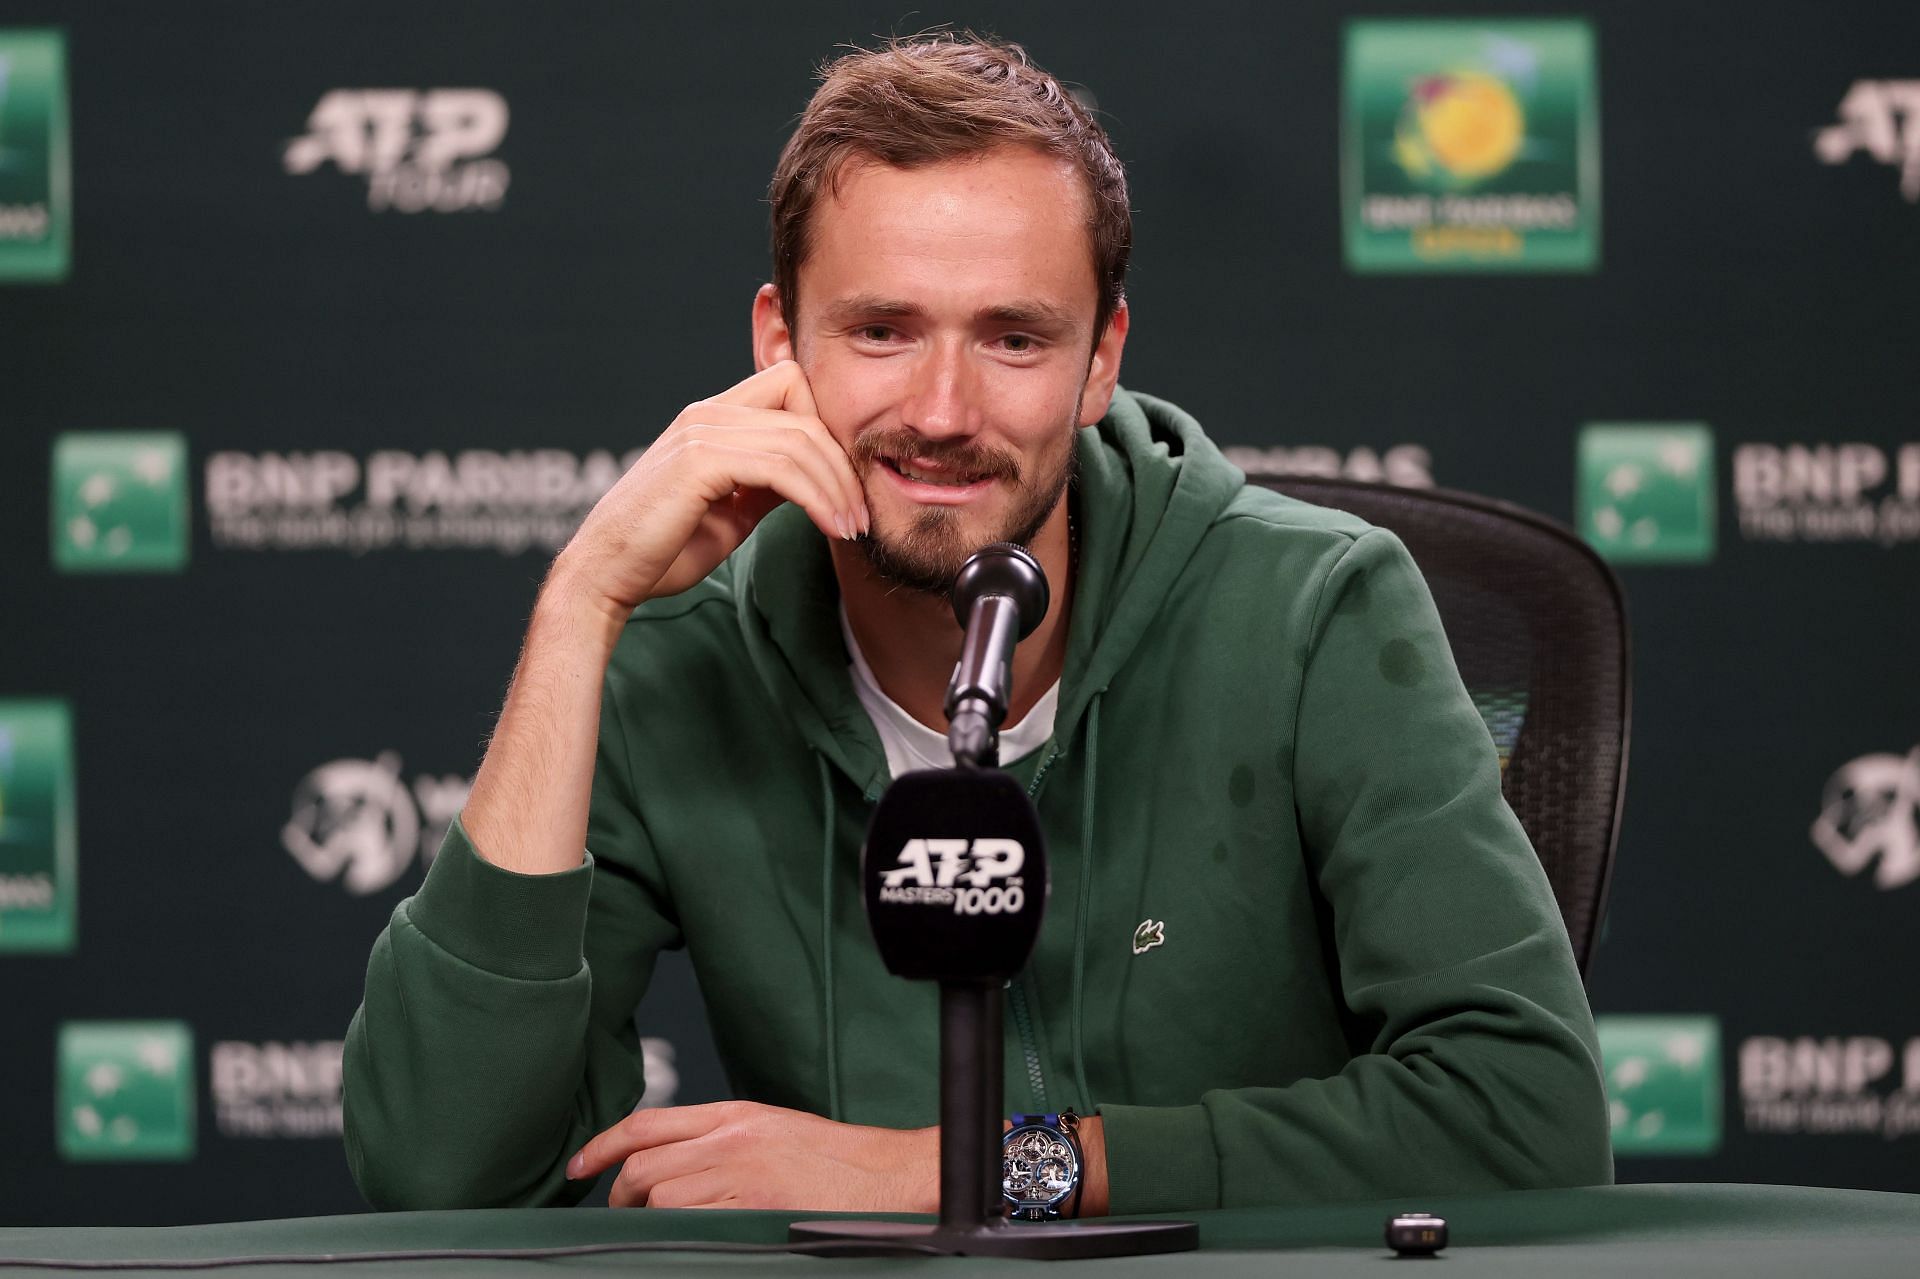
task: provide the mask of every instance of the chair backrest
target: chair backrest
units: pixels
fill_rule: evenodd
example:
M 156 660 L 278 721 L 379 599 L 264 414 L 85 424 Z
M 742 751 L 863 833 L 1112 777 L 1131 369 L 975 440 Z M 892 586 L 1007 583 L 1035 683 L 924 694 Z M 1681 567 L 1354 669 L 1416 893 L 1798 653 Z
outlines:
M 1464 682 L 1493 735 L 1502 763 L 1504 795 L 1530 838 L 1555 893 L 1583 978 L 1588 974 L 1607 894 L 1624 791 L 1630 718 L 1630 654 L 1623 593 L 1611 568 L 1565 526 L 1513 504 L 1445 489 L 1415 489 L 1322 477 L 1250 477 L 1250 481 L 1308 502 L 1347 511 L 1396 534 L 1407 547 L 1429 585 Z

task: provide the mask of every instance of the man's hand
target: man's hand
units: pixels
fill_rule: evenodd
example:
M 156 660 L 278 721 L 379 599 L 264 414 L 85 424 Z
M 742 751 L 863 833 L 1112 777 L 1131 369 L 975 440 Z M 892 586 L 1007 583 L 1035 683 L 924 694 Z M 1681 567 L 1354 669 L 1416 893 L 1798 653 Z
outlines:
M 608 616 L 620 620 L 646 599 L 680 593 L 702 580 L 735 550 L 763 517 L 784 501 L 795 502 L 828 537 L 851 538 L 871 530 L 863 491 L 847 455 L 820 420 L 806 380 L 797 363 L 782 360 L 713 398 L 688 405 L 593 509 L 556 562 L 554 579 Z
M 936 1212 L 938 1208 L 938 1129 L 901 1130 L 840 1124 L 811 1114 L 753 1103 L 736 1101 L 635 1112 L 590 1140 L 567 1165 L 569 1179 L 590 1178 L 619 1163 L 622 1167 L 610 1193 L 610 1205 L 674 1208 L 714 1207 L 820 1211 Z

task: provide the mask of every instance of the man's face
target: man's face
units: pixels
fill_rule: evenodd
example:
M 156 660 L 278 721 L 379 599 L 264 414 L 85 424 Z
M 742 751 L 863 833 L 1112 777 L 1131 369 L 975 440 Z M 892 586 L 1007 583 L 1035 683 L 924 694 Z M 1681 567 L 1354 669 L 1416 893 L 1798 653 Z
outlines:
M 1083 181 L 1070 166 L 1029 149 L 1007 147 L 968 159 L 909 170 L 858 161 L 843 171 L 838 198 L 824 198 L 813 213 L 811 254 L 798 273 L 798 321 L 790 327 L 793 357 L 803 366 L 823 422 L 847 451 L 864 488 L 873 524 L 868 557 L 883 574 L 911 588 L 944 593 L 969 553 L 995 540 L 1030 541 L 1057 508 L 1072 472 L 1074 427 L 1097 421 L 1107 410 L 1121 342 L 1103 342 L 1090 368 L 1096 296 Z

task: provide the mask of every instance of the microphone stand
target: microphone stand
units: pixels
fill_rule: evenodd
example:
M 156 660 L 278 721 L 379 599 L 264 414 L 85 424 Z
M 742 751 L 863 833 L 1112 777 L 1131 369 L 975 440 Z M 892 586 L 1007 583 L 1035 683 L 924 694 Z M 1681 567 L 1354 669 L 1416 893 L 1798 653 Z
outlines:
M 1191 1222 L 1062 1221 L 1038 1223 L 1008 1221 L 1001 1188 L 1004 1067 L 1003 979 L 941 975 L 940 984 L 940 1202 L 936 1224 L 836 1220 L 792 1222 L 789 1242 L 849 1242 L 846 1252 L 823 1249 L 825 1255 L 871 1255 L 875 1244 L 896 1243 L 903 1252 L 1047 1259 L 1091 1258 L 1187 1251 L 1198 1248 L 1198 1228 Z M 1017 642 L 1047 610 L 1044 577 L 1025 628 L 1019 603 L 1005 594 L 985 591 L 957 612 L 966 632 L 947 707 L 954 768 L 901 776 L 883 797 L 873 828 L 893 795 L 926 799 L 928 786 L 954 796 L 982 796 L 1024 809 L 1036 844 L 1041 843 L 1037 819 L 1022 790 L 998 770 L 1000 723 L 1005 719 L 1011 655 Z M 1044 900 L 1044 850 L 1033 849 L 1042 879 L 1036 890 Z

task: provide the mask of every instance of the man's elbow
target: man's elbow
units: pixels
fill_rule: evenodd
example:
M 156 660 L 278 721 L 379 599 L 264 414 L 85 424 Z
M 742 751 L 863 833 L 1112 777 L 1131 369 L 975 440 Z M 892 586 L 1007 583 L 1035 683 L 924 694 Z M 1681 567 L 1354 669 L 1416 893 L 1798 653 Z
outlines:
M 1509 1139 L 1498 1156 L 1500 1180 L 1510 1189 L 1547 1189 L 1612 1184 L 1614 1177 L 1609 1115 L 1603 1077 L 1583 1050 L 1563 1055 L 1545 1078 L 1513 1100 L 1522 1120 L 1503 1126 Z

